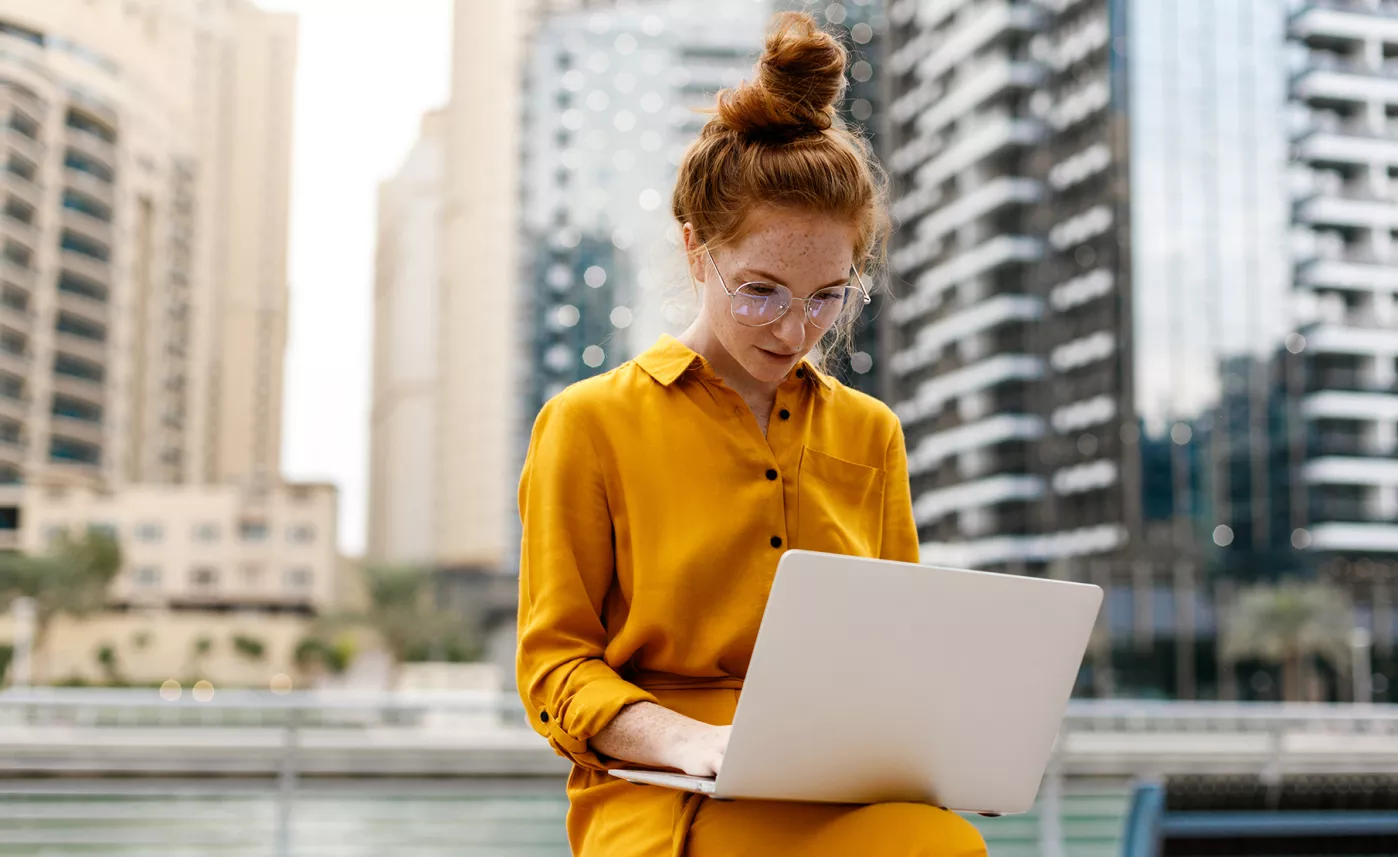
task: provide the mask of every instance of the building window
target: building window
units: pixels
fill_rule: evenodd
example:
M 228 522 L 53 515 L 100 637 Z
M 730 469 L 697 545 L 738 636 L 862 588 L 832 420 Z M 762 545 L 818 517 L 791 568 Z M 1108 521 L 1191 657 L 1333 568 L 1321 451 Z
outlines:
M 193 536 L 196 541 L 203 542 L 216 542 L 219 538 L 219 528 L 217 524 L 213 523 L 205 523 L 194 526 Z
M 243 521 L 240 525 L 240 533 L 242 540 L 247 541 L 259 542 L 267 540 L 269 529 L 266 523 L 261 521 Z
M 310 568 L 299 567 L 286 570 L 284 577 L 284 587 L 288 592 L 297 593 L 302 593 L 310 591 L 313 577 Z
M 109 167 L 72 149 L 68 149 L 65 155 L 65 167 L 80 172 L 88 174 L 105 183 L 113 183 L 115 176 L 114 171 Z
M 190 573 L 190 582 L 192 587 L 197 590 L 210 590 L 216 588 L 218 584 L 218 571 L 213 567 L 194 567 Z
M 60 352 L 55 355 L 54 372 L 60 375 L 100 383 L 104 381 L 105 375 L 104 368 L 99 364 Z
M 107 330 L 104 326 L 64 312 L 60 312 L 56 324 L 56 330 L 61 333 L 70 334 L 82 338 L 101 343 L 106 341 Z
M 161 585 L 161 572 L 159 568 L 154 566 L 143 566 L 136 569 L 133 575 L 134 584 L 138 589 L 147 590 L 157 588 Z
M 52 401 L 52 407 L 51 411 L 53 415 L 91 423 L 101 424 L 103 415 L 101 406 L 77 399 L 59 394 L 54 394 Z
M 58 436 L 54 436 L 51 440 L 50 449 L 50 459 L 55 462 L 91 465 L 101 465 L 101 448 L 94 445 Z
M 63 230 L 61 237 L 61 248 L 98 261 L 105 262 L 110 261 L 111 251 L 109 247 L 70 230 Z
M 59 277 L 58 286 L 60 290 L 103 303 L 107 302 L 109 294 L 107 287 L 90 279 L 66 270 L 62 270 Z
M 107 522 L 89 523 L 88 530 L 90 534 L 100 535 L 108 538 L 114 540 L 118 539 L 118 529 L 117 525 Z
M 163 537 L 163 527 L 157 523 L 143 523 L 136 527 L 135 534 L 138 541 L 152 543 L 161 541 Z
M 294 525 L 288 528 L 288 541 L 294 544 L 305 544 L 313 542 L 315 538 L 315 531 L 313 526 L 306 524 Z

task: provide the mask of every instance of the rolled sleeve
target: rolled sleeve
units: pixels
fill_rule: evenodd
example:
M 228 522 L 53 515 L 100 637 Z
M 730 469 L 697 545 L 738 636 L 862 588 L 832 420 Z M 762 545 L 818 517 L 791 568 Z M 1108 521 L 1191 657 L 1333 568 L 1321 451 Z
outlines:
M 642 701 L 657 702 L 653 695 L 621 677 L 604 659 L 608 635 L 602 619 L 605 600 L 614 580 L 613 532 L 603 473 L 586 424 L 563 393 L 546 404 L 536 421 L 520 483 L 519 503 L 522 526 L 517 684 L 532 725 L 560 753 L 580 766 L 603 770 L 609 766 L 589 748 L 588 741 L 611 722 L 625 706 Z
M 895 422 L 894 429 L 885 454 L 885 488 L 883 526 L 879 558 L 906 562 L 918 562 L 920 558 L 920 544 L 912 506 L 911 490 L 904 434 L 900 423 Z

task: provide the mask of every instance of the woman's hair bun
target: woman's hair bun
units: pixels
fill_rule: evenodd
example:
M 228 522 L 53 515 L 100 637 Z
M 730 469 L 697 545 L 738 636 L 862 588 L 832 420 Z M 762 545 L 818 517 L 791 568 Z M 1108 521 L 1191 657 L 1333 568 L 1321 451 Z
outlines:
M 790 140 L 819 133 L 833 126 L 835 119 L 835 107 L 844 93 L 847 53 L 837 39 L 820 28 L 808 13 L 785 12 L 776 16 L 759 62 L 757 79 L 719 94 L 717 105 L 718 119 L 732 131 L 757 139 Z

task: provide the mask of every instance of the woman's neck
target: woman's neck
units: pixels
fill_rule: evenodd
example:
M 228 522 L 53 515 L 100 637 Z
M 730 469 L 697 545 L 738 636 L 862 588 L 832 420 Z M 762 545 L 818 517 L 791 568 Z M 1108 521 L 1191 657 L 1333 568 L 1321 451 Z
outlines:
M 769 404 L 775 398 L 777 385 L 755 380 L 714 336 L 697 321 L 678 337 L 679 341 L 704 358 L 723 382 L 750 403 L 765 402 Z

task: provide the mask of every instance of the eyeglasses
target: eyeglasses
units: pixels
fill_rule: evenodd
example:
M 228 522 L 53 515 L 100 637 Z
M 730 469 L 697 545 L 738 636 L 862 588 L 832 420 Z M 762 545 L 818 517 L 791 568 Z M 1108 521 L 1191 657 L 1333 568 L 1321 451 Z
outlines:
M 729 289 L 707 246 L 705 252 L 716 273 L 725 292 L 730 298 L 730 310 L 733 318 L 742 325 L 757 327 L 770 325 L 781 319 L 796 301 L 804 302 L 806 315 L 810 323 L 823 330 L 827 330 L 844 321 L 851 321 L 872 301 L 856 268 L 851 269 L 853 279 L 859 286 L 840 286 L 823 289 L 806 298 L 796 298 L 787 287 L 779 284 L 759 281 L 743 283 L 736 289 Z

